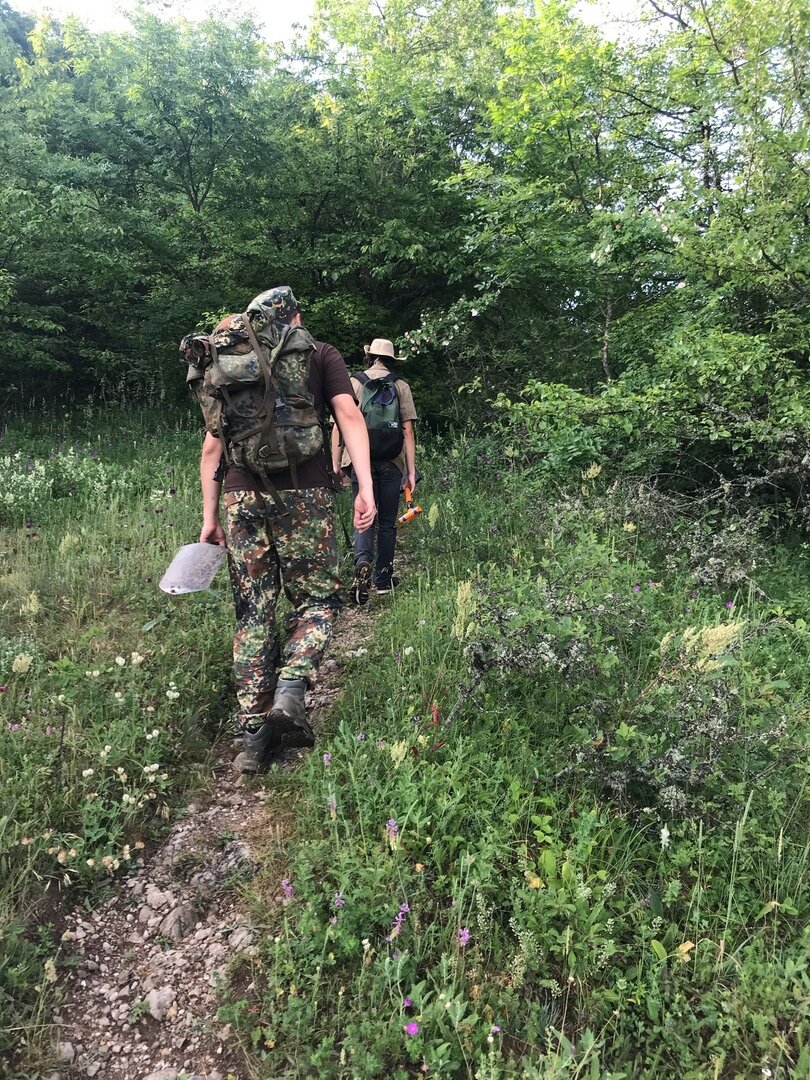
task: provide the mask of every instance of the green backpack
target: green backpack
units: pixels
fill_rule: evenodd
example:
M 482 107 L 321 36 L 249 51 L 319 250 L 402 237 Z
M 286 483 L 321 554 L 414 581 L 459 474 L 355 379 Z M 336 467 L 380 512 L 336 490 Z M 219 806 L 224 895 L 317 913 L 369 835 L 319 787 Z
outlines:
M 186 335 L 179 349 L 188 363 L 187 381 L 201 406 L 208 430 L 220 437 L 226 462 L 246 470 L 279 506 L 283 506 L 272 482 L 272 475 L 289 469 L 294 485 L 298 486 L 297 470 L 299 463 L 315 456 L 325 445 L 323 425 L 316 412 L 309 384 L 310 363 L 316 345 L 304 327 L 290 327 L 276 318 L 273 309 L 258 304 L 242 314 L 232 314 L 221 320 L 211 335 Z
M 376 378 L 371 378 L 363 372 L 357 372 L 353 377 L 361 384 L 363 390 L 359 407 L 364 418 L 368 432 L 371 461 L 393 460 L 401 453 L 404 442 L 404 435 L 400 417 L 400 405 L 398 391 L 396 385 L 399 377 L 392 373 Z

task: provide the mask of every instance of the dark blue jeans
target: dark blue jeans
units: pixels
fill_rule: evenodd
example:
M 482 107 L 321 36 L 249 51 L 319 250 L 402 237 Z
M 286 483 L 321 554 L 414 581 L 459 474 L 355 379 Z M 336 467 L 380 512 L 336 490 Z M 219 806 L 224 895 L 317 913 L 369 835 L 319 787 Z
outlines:
M 372 462 L 371 469 L 375 502 L 377 507 L 377 518 L 370 528 L 361 532 L 354 530 L 354 566 L 361 562 L 373 563 L 376 542 L 376 562 L 375 583 L 377 587 L 389 587 L 391 582 L 396 541 L 396 522 L 402 483 L 402 472 L 392 461 Z M 353 474 L 352 479 L 352 494 L 357 496 L 358 486 Z

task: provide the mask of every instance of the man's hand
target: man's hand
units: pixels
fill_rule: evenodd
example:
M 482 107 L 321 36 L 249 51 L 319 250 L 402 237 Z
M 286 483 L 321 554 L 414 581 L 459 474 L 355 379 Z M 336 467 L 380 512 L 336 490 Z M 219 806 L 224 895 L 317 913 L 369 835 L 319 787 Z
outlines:
M 415 470 L 411 471 L 408 471 L 403 482 L 403 487 L 407 486 L 410 489 L 412 494 L 415 492 L 417 480 Z
M 226 547 L 224 530 L 219 522 L 215 522 L 208 524 L 204 523 L 200 535 L 199 542 L 213 544 L 222 547 Z
M 377 512 L 372 491 L 366 491 L 360 489 L 354 501 L 354 527 L 359 531 L 366 531 L 373 523 Z

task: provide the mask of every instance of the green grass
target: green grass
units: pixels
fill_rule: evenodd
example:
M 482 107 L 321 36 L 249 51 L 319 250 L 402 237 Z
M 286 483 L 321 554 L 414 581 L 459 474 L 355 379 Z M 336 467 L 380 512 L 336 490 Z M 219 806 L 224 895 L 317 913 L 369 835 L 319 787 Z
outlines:
M 164 825 L 229 714 L 231 609 L 224 572 L 211 592 L 174 600 L 159 591 L 156 583 L 179 545 L 198 538 L 199 504 L 196 464 L 201 436 L 192 424 L 166 415 L 117 411 L 100 417 L 87 412 L 41 424 L 34 432 L 19 424 L 6 430 L 0 452 L 0 523 L 0 607 L 3 629 L 0 641 L 0 846 L 0 1057 L 13 1049 L 26 1064 L 19 1075 L 31 1076 L 47 1013 L 42 1001 L 58 996 L 60 986 L 44 977 L 46 963 L 58 957 L 58 943 L 41 923 L 58 914 L 60 893 L 104 891 L 118 872 L 139 858 L 143 842 Z
M 698 586 L 688 520 L 662 532 L 642 493 L 550 496 L 485 467 L 462 445 L 425 463 L 424 516 L 403 534 L 411 569 L 389 612 L 379 618 L 365 655 L 352 657 L 332 733 L 296 778 L 296 832 L 283 867 L 275 860 L 256 897 L 272 923 L 255 976 L 256 992 L 226 1008 L 267 1077 L 461 1077 L 803 1077 L 810 1067 L 810 939 L 807 932 L 807 628 L 797 613 L 808 608 L 804 551 L 751 543 L 761 564 L 756 584 L 737 577 L 744 544 L 724 569 L 736 583 Z M 691 628 L 721 628 L 697 642 L 728 641 L 715 652 L 689 645 Z
M 541 491 L 505 465 L 497 447 L 458 440 L 451 448 L 421 448 L 423 515 L 402 532 L 406 579 L 367 640 L 344 657 L 345 690 L 319 746 L 298 773 L 267 780 L 291 835 L 283 850 L 275 842 L 250 900 L 267 929 L 248 995 L 234 995 L 221 1011 L 237 1028 L 258 1075 L 270 1077 L 526 1077 L 802 1078 L 810 1074 L 810 940 L 807 915 L 808 552 L 800 538 L 783 544 L 730 517 L 692 520 L 643 487 L 611 490 L 611 477 L 590 477 L 583 491 Z M 20 1050 L 18 1076 L 32 1077 L 59 980 L 48 982 L 58 948 L 34 905 L 54 894 L 98 896 L 138 854 L 137 843 L 161 829 L 230 712 L 230 604 L 223 575 L 210 593 L 170 601 L 155 584 L 177 547 L 198 535 L 197 422 L 155 415 L 79 413 L 33 432 L 19 423 L 5 435 L 1 504 L 0 794 L 0 1054 Z

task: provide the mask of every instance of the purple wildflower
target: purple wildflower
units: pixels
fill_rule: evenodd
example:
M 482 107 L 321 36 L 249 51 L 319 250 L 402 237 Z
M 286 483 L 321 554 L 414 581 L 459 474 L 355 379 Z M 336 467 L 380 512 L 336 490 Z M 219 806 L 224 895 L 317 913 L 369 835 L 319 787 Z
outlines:
M 401 906 L 392 926 L 392 928 L 388 936 L 388 940 L 391 941 L 398 937 L 400 933 L 406 916 L 409 911 L 409 906 L 407 902 L 404 902 Z
M 366 737 L 365 733 L 361 732 L 356 735 L 356 741 L 360 742 L 364 741 Z
M 492 1025 L 490 1030 L 492 1034 L 497 1034 L 501 1032 L 501 1028 L 500 1027 L 496 1025 Z
M 294 893 L 294 889 L 290 882 L 288 878 L 284 878 L 281 882 L 281 886 L 285 896 L 285 900 L 289 901 L 293 897 Z
M 339 890 L 334 895 L 333 900 L 334 907 L 341 908 L 346 905 L 346 901 Z
M 389 819 L 386 825 L 386 834 L 391 838 L 396 837 L 397 833 L 398 835 L 399 828 L 398 824 L 396 820 L 392 818 L 393 819 Z
M 405 1026 L 404 1031 L 408 1036 L 413 1037 L 419 1034 L 420 1030 L 419 1025 L 415 1022 L 411 1022 Z
M 634 584 L 632 587 L 632 591 L 635 593 L 639 593 L 641 591 L 641 587 L 640 584 Z
M 332 754 L 328 752 L 323 754 L 323 764 L 326 766 L 330 766 L 332 759 Z
M 404 1008 L 411 1008 L 412 1006 L 412 1001 L 409 996 L 404 999 L 404 1000 L 403 1004 Z
M 466 947 L 469 941 L 470 936 L 470 932 L 468 928 L 463 927 L 458 930 L 458 938 L 459 944 L 462 948 Z
M 333 915 L 330 919 L 330 922 L 333 926 L 337 924 L 338 920 L 338 919 L 337 915 Z
M 4 693 L 8 690 L 6 685 L 0 685 L 0 693 Z
M 727 609 L 733 609 L 736 603 L 732 600 L 728 600 L 725 605 Z

